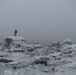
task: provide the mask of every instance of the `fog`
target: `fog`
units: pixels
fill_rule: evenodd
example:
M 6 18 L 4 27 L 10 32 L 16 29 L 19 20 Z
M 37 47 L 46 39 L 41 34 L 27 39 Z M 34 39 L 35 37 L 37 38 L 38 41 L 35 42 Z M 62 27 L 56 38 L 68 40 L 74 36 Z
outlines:
M 2 37 L 13 35 L 15 29 L 19 30 L 18 31 L 18 36 L 22 36 L 26 38 L 27 41 L 37 41 L 41 42 L 50 43 L 51 41 L 58 40 L 62 40 L 66 38 L 66 37 L 71 39 L 75 41 L 76 39 L 76 0 L 0 0 L 0 38 L 4 38 Z

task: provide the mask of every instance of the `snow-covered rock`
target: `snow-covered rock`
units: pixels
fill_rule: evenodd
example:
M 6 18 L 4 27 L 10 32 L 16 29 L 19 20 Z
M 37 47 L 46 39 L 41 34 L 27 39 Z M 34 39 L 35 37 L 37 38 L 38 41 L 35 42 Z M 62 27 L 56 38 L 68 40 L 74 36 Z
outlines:
M 72 45 L 74 42 L 71 40 L 67 38 L 63 41 L 63 44 L 67 44 Z
M 16 45 L 16 47 L 20 47 L 20 45 L 25 44 L 25 40 L 26 41 L 23 37 L 17 36 L 16 37 L 12 36 L 6 36 L 5 39 L 5 45 L 9 46 L 10 45 Z
M 12 36 L 6 36 L 5 39 L 8 38 L 13 40 L 14 41 L 20 41 L 24 40 L 25 42 L 25 39 L 23 37 L 17 36 L 16 37 Z
M 7 66 L 13 68 L 10 70 L 5 71 L 5 74 L 7 75 L 11 75 L 13 72 L 13 75 L 26 75 L 24 74 L 29 75 L 27 74 L 31 75 L 32 72 L 34 72 L 33 75 L 35 75 L 39 74 L 40 75 L 38 72 L 43 73 L 44 73 L 43 75 L 46 73 L 48 74 L 46 75 L 50 75 L 52 71 L 53 72 L 64 71 L 71 67 L 72 68 L 76 68 L 73 66 L 76 66 L 76 44 L 73 43 L 70 39 L 66 39 L 63 41 L 54 42 L 51 46 L 40 44 L 39 43 L 37 44 L 31 43 L 33 44 L 26 44 L 24 43 L 23 46 L 18 47 L 16 46 L 15 46 L 17 43 L 21 45 L 23 44 L 21 42 L 25 42 L 21 40 L 24 38 L 18 37 L 10 37 L 8 38 L 12 38 L 14 42 L 14 45 L 12 44 L 11 43 L 10 48 L 3 46 L 6 47 L 1 50 L 0 51 L 0 65 L 3 64 Z M 37 74 L 36 73 L 36 71 L 38 71 Z M 1 60 L 2 58 L 2 62 Z M 13 61 L 10 61 L 11 60 Z M 6 63 L 7 62 L 9 63 Z

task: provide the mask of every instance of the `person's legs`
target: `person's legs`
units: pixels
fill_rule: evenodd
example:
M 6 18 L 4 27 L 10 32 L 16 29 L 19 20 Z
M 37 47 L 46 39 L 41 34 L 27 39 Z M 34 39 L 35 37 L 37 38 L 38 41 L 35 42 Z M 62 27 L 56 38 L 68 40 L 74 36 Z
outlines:
M 16 31 L 14 34 L 14 37 L 16 37 Z

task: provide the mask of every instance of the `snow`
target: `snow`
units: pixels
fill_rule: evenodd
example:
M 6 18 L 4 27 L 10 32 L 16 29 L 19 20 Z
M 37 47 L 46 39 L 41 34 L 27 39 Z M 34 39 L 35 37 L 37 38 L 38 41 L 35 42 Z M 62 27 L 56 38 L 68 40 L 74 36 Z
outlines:
M 19 36 L 13 37 L 15 36 L 6 36 L 5 39 L 7 38 L 11 38 L 12 40 L 17 41 L 24 40 L 24 38 Z
M 7 39 L 11 39 L 13 41 L 11 42 L 14 46 L 15 43 L 16 46 L 19 45 L 23 46 L 24 45 L 26 40 L 22 37 L 18 36 L 14 37 L 15 36 L 7 36 L 6 35 L 5 40 Z M 7 43 L 6 40 L 5 42 Z
M 4 75 L 68 75 L 72 74 L 75 75 L 76 71 L 75 73 L 76 65 L 76 44 L 72 43 L 74 42 L 69 39 L 66 39 L 62 41 L 55 42 L 52 44 L 50 46 L 37 43 L 28 44 L 24 43 L 24 45 L 19 47 L 14 46 L 16 45 L 11 44 L 10 48 L 8 48 L 4 46 L 4 48 L 0 47 L 3 49 L 0 50 L 0 61 L 2 61 L 1 59 L 6 60 L 4 59 L 11 60 L 13 61 L 10 62 L 6 62 L 6 61 L 2 63 L 3 62 L 0 62 L 0 66 L 6 67 L 8 68 L 8 67 L 12 69 L 6 69 L 4 71 Z M 17 37 L 19 36 L 15 37 L 12 36 L 8 38 L 13 38 L 13 40 L 14 38 L 15 43 L 18 41 L 15 41 L 16 40 L 17 40 L 19 41 L 17 42 L 21 42 L 18 40 L 20 40 L 24 38 L 20 37 Z M 21 43 L 20 43 L 21 45 L 23 44 Z M 19 51 L 22 50 L 24 51 Z

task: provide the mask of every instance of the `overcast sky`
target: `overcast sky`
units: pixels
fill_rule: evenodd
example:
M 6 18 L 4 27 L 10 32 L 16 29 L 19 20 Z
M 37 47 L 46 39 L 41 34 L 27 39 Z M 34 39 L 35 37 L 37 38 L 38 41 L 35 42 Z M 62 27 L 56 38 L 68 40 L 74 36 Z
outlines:
M 54 40 L 58 40 L 61 39 L 59 40 L 66 38 L 66 37 L 72 39 L 72 40 L 76 40 L 76 0 L 0 0 L 0 37 L 4 37 L 9 35 L 13 35 L 14 30 L 17 29 L 18 31 L 18 36 L 22 36 L 26 38 L 27 40 L 40 41 L 49 42 Z

